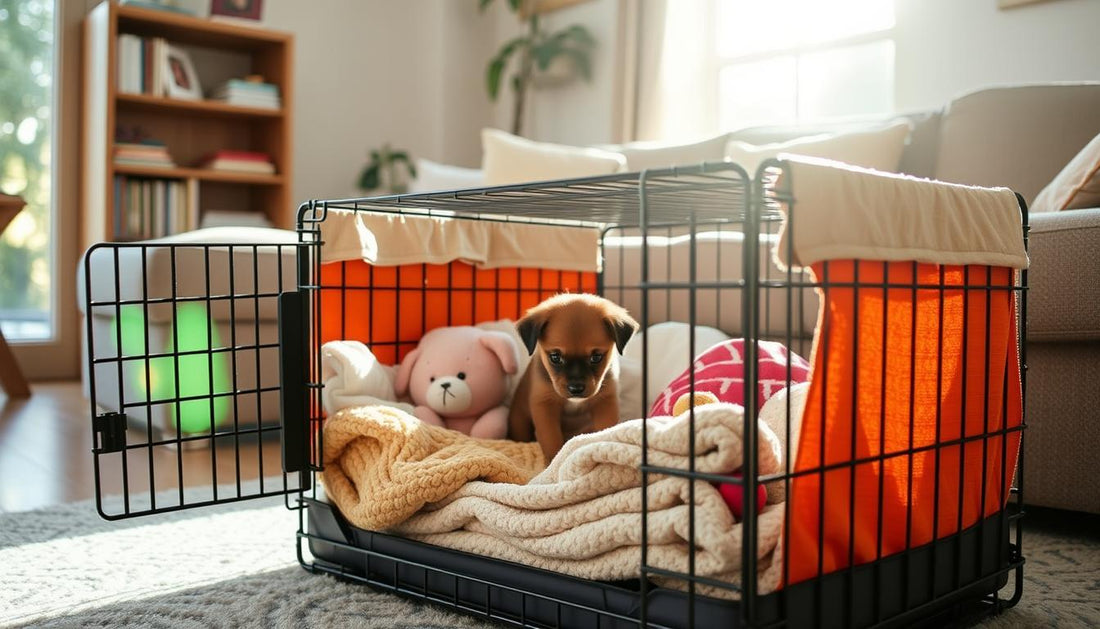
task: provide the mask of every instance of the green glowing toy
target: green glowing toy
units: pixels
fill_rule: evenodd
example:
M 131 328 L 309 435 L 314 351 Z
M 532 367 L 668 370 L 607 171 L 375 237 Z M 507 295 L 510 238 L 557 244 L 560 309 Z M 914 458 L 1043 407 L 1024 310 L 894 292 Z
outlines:
M 231 393 L 232 389 L 227 353 L 210 353 L 211 348 L 222 347 L 216 326 L 211 326 L 205 305 L 196 303 L 184 303 L 176 306 L 175 339 L 169 337 L 163 349 L 157 353 L 183 355 L 162 356 L 143 361 L 126 361 L 134 366 L 131 383 L 137 391 L 146 392 L 148 383 L 148 399 L 155 401 L 182 399 L 186 400 L 170 406 L 178 432 L 185 434 L 208 432 L 224 423 L 229 415 L 229 397 L 212 395 Z M 121 339 L 122 356 L 144 356 L 146 327 L 143 309 L 139 306 L 126 306 L 121 309 L 117 320 L 118 328 L 111 340 Z

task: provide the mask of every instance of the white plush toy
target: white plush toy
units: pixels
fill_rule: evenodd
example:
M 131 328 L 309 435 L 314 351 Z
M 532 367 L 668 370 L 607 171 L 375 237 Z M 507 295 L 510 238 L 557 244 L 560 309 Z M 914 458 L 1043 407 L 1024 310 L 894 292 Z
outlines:
M 329 416 L 346 407 L 383 404 L 396 407 L 409 413 L 413 412 L 413 405 L 399 402 L 394 389 L 394 378 L 395 368 L 380 363 L 368 347 L 357 341 L 333 341 L 322 345 L 322 401 L 325 412 Z

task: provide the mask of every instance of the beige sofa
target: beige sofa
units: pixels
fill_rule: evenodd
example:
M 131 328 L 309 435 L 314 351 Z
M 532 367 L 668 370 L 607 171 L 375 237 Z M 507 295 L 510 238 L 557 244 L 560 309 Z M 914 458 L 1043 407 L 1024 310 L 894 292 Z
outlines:
M 1100 208 L 1030 214 L 1026 360 L 1027 364 L 1024 498 L 1028 504 L 1100 513 L 1100 266 Z M 1040 190 L 1100 131 L 1100 83 L 1022 85 L 982 89 L 954 99 L 939 110 L 911 115 L 914 127 L 902 156 L 900 170 L 913 175 L 966 184 L 1010 187 L 1031 203 Z M 733 133 L 733 139 L 759 144 L 830 131 L 840 131 L 858 124 L 820 128 L 752 128 Z

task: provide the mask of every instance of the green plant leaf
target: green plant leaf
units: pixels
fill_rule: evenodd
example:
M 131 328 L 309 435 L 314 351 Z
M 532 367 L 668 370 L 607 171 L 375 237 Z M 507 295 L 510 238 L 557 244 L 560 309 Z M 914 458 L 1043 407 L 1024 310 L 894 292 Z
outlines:
M 491 4 L 492 0 L 479 0 L 479 11 L 484 11 L 489 4 Z
M 528 39 L 525 37 L 515 37 L 504 44 L 495 57 L 491 60 L 487 70 L 487 89 L 491 100 L 495 101 L 499 93 L 500 81 L 504 69 L 511 55 L 519 48 L 528 45 Z
M 407 165 L 410 176 L 415 179 L 417 177 L 417 173 L 416 168 L 414 164 L 411 160 L 407 160 Z
M 524 36 L 518 36 L 505 43 L 497 54 L 498 57 L 506 61 L 517 49 L 529 45 L 528 37 Z
M 500 81 L 506 60 L 498 56 L 491 61 L 487 73 L 487 89 L 491 100 L 496 101 L 499 91 Z
M 365 190 L 373 190 L 379 186 L 379 166 L 376 164 L 371 164 L 362 171 L 359 182 L 359 188 Z
M 571 59 L 574 66 L 583 78 L 587 81 L 591 81 L 592 75 L 590 54 L 586 51 L 567 47 L 563 52 Z
M 578 24 L 566 28 L 556 33 L 553 37 L 559 38 L 563 41 L 568 40 L 581 47 L 593 47 L 597 44 L 595 38 L 587 28 Z
M 509 0 L 509 4 L 513 12 L 518 12 L 522 4 L 523 0 Z
M 537 66 L 541 70 L 546 70 L 554 58 L 564 51 L 560 44 L 552 39 L 548 39 L 533 47 L 532 54 Z

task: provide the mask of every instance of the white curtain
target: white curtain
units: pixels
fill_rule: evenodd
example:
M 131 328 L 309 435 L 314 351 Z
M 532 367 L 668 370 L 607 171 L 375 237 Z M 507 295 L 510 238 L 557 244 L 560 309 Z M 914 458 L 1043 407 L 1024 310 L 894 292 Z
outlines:
M 683 141 L 697 139 L 717 133 L 717 104 L 712 52 L 714 44 L 712 0 L 644 0 L 640 4 L 636 98 L 634 102 L 635 110 L 634 140 Z

